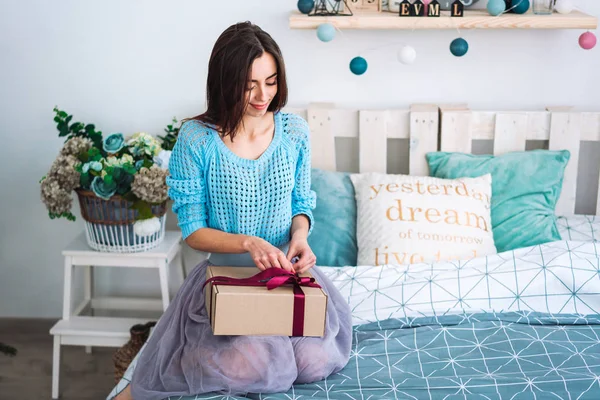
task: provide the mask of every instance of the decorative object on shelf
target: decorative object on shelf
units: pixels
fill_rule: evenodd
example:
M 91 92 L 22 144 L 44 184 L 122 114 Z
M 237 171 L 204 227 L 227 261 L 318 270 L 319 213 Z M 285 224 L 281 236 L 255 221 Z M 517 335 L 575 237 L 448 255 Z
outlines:
M 426 10 L 428 17 L 440 17 L 441 13 L 441 9 L 440 4 L 438 0 L 433 0 L 428 2 L 427 6 L 427 10 Z
M 596 46 L 597 42 L 597 38 L 594 33 L 590 32 L 586 32 L 579 36 L 579 44 L 582 49 L 586 50 L 590 50 L 594 48 Z
M 453 6 L 454 0 L 441 0 L 440 2 L 440 6 L 442 10 L 451 10 Z M 467 8 L 473 5 L 479 1 L 480 0 L 460 0 L 465 8 Z
M 539 15 L 550 15 L 553 13 L 554 1 L 555 0 L 533 0 L 533 13 Z M 517 0 L 513 0 L 513 4 L 515 1 Z
M 381 12 L 382 8 L 381 1 L 379 0 L 349 0 L 351 9 L 356 12 Z
M 512 1 L 511 12 L 512 12 L 516 14 L 525 14 L 530 8 L 530 1 L 528 0 L 514 0 Z
M 316 0 L 314 7 L 308 15 L 311 16 L 352 16 L 353 14 L 352 10 L 348 5 L 346 0 Z
M 358 56 L 354 58 L 353 58 L 350 63 L 350 69 L 353 74 L 357 75 L 361 75 L 365 73 L 368 67 L 368 63 L 367 62 L 363 57 Z
M 156 321 L 151 321 L 145 324 L 137 324 L 130 328 L 130 338 L 128 342 L 113 353 L 114 373 L 115 382 L 118 383 L 133 360 L 147 340 L 149 336 L 152 327 L 156 325 Z
M 400 7 L 400 0 L 389 0 L 387 4 L 387 8 L 383 10 L 386 11 L 388 11 L 394 13 L 399 13 Z
M 413 64 L 416 58 L 416 51 L 412 46 L 406 45 L 399 50 L 398 55 L 398 59 L 402 64 L 409 65 Z
M 486 6 L 490 16 L 486 17 L 485 12 L 479 11 L 467 12 L 461 8 L 461 3 L 466 6 L 464 0 L 453 0 L 454 9 L 444 15 L 444 20 L 440 23 L 431 21 L 418 26 L 420 19 L 405 19 L 400 23 L 391 16 L 369 14 L 366 18 L 362 19 L 360 15 L 350 19 L 338 19 L 325 24 L 317 23 L 307 25 L 307 19 L 297 19 L 292 27 L 316 27 L 319 38 L 323 41 L 332 41 L 340 27 L 346 27 L 350 29 L 414 29 L 456 29 L 459 37 L 450 42 L 450 53 L 456 57 L 463 57 L 469 52 L 469 43 L 461 35 L 460 28 L 479 29 L 479 25 L 473 26 L 473 20 L 478 21 L 482 19 L 487 22 L 482 25 L 483 29 L 492 27 L 509 28 L 520 28 L 519 24 L 523 21 L 529 21 L 530 16 L 524 20 L 516 16 L 500 17 L 506 13 L 515 13 L 520 14 L 528 12 L 531 6 L 531 0 L 489 0 Z M 440 17 L 440 0 L 416 0 L 412 3 L 408 0 L 386 0 L 389 6 L 391 1 L 398 5 L 398 16 L 415 16 Z M 533 29 L 557 29 L 564 28 L 571 18 L 556 17 L 550 18 L 537 18 L 536 24 L 526 28 Z M 405 65 L 412 65 L 416 59 L 416 49 L 404 43 L 395 43 L 398 61 Z M 597 27 L 596 17 L 579 11 L 573 23 L 566 26 L 572 28 L 593 29 Z M 363 75 L 368 70 L 368 62 L 362 57 L 355 57 L 350 62 L 350 70 L 354 75 Z M 596 44 L 596 36 L 589 32 L 580 36 L 579 45 L 585 49 L 593 49 Z M 464 16 L 465 23 L 453 20 L 454 16 Z M 369 52 L 390 44 L 369 49 Z M 467 3 L 470 5 L 476 1 Z M 383 23 L 383 27 L 377 25 Z
M 451 12 L 451 16 L 454 17 L 463 17 L 464 15 L 464 6 L 461 0 L 455 0 L 452 6 Z
M 298 0 L 297 7 L 300 12 L 304 14 L 309 14 L 313 9 L 315 5 L 315 4 L 314 0 Z
M 325 42 L 329 42 L 334 39 L 336 34 L 336 30 L 334 26 L 332 24 L 328 23 L 322 23 L 317 29 L 317 36 L 321 41 Z
M 41 198 L 47 209 L 51 219 L 63 217 L 72 221 L 76 219 L 72 212 L 72 191 L 77 194 L 88 243 L 94 250 L 126 253 L 150 250 L 159 245 L 164 237 L 166 213 L 166 203 L 168 198 L 166 181 L 171 150 L 176 140 L 179 129 L 170 124 L 166 130 L 167 134 L 161 141 L 146 133 L 140 131 L 127 138 L 121 133 L 114 133 L 104 137 L 93 124 L 71 123 L 73 116 L 55 107 L 54 111 L 59 137 L 65 137 L 66 141 L 47 174 L 40 181 Z
M 401 17 L 423 17 L 428 16 L 426 11 L 429 8 L 426 6 L 431 2 L 427 1 L 427 5 L 424 1 L 420 0 L 415 0 L 412 4 L 409 0 L 404 0 L 398 4 L 398 15 Z M 433 16 L 439 16 L 438 14 Z M 439 11 L 439 6 L 437 10 Z
M 574 5 L 572 0 L 556 0 L 554 7 L 554 10 L 561 14 L 568 14 L 572 12 L 574 8 Z
M 412 4 L 407 0 L 403 0 L 403 1 L 399 3 L 399 16 L 402 17 L 408 17 L 413 16 L 413 11 Z
M 425 16 L 425 7 L 424 3 L 420 0 L 415 0 L 412 5 L 412 16 L 415 16 L 420 17 Z
M 450 46 L 450 50 L 453 55 L 457 57 L 461 57 L 465 55 L 468 51 L 468 44 L 466 40 L 462 38 L 456 38 L 451 42 Z
M 497 16 L 505 12 L 506 10 L 506 4 L 504 0 L 489 0 L 487 4 L 486 8 L 489 14 L 493 16 Z

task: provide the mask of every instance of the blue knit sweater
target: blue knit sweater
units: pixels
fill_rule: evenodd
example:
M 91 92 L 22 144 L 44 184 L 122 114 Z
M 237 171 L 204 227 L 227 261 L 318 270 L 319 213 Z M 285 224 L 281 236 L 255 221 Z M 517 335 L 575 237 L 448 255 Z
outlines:
M 226 146 L 216 130 L 196 120 L 187 121 L 181 127 L 169 163 L 170 175 L 167 179 L 170 198 L 174 200 L 173 211 L 177 214 L 178 223 L 184 239 L 200 228 L 209 227 L 226 232 L 260 237 L 278 247 L 289 241 L 292 217 L 304 213 L 310 220 L 309 234 L 314 225 L 312 212 L 316 204 L 316 195 L 311 189 L 309 128 L 305 120 L 296 115 L 279 112 L 274 115 L 275 128 L 274 137 L 266 151 L 256 160 L 239 157 Z

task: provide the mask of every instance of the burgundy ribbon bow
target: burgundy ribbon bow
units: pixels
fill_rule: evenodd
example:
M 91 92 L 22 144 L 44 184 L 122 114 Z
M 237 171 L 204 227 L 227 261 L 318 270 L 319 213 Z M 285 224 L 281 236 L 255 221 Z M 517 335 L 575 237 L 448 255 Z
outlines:
M 309 287 L 322 288 L 312 277 L 301 277 L 296 273 L 292 273 L 280 268 L 269 268 L 249 278 L 234 278 L 223 276 L 216 276 L 209 279 L 204 283 L 203 288 L 209 283 L 213 283 L 213 285 L 246 286 L 266 286 L 268 290 L 289 284 L 293 284 L 294 298 L 293 320 L 292 336 L 303 336 L 304 319 L 305 309 L 305 295 L 301 288 L 302 286 Z

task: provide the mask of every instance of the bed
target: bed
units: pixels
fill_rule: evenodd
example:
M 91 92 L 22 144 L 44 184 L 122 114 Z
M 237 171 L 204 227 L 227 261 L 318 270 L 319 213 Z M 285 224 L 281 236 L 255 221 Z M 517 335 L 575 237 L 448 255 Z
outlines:
M 213 393 L 177 399 L 489 399 L 600 399 L 600 229 L 600 216 L 574 214 L 579 150 L 581 141 L 600 140 L 600 113 L 577 113 L 565 108 L 534 112 L 474 112 L 462 105 L 445 106 L 415 105 L 406 110 L 377 110 L 363 111 L 340 109 L 324 104 L 315 104 L 305 110 L 292 110 L 308 120 L 312 131 L 313 167 L 334 172 L 337 168 L 335 137 L 359 137 L 359 172 L 386 172 L 386 156 L 388 138 L 409 139 L 409 174 L 425 175 L 429 172 L 425 156 L 427 152 L 446 151 L 470 153 L 472 140 L 494 139 L 494 155 L 524 150 L 528 140 L 548 140 L 550 149 L 567 148 L 571 153 L 556 211 L 561 239 L 468 259 L 410 264 L 320 266 L 347 299 L 353 314 L 353 347 L 348 365 L 340 372 L 320 382 L 294 386 L 287 393 L 269 394 L 252 393 L 235 397 Z M 127 385 L 138 358 L 106 398 L 111 399 Z M 600 196 L 596 213 L 600 214 Z

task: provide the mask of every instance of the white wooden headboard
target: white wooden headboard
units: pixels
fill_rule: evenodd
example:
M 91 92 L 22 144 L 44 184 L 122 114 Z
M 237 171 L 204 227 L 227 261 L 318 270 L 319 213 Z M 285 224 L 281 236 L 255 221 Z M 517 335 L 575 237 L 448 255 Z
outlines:
M 600 112 L 574 112 L 571 107 L 550 107 L 543 111 L 471 111 L 466 106 L 450 107 L 440 106 L 440 151 L 472 152 L 472 140 L 493 140 L 493 154 L 497 155 L 512 151 L 525 151 L 527 140 L 549 140 L 549 150 L 570 150 L 571 157 L 566 169 L 560 198 L 556 208 L 557 215 L 574 215 L 575 208 L 580 147 L 582 141 L 600 141 Z M 596 215 L 600 215 L 600 189 L 597 195 Z
M 549 140 L 549 150 L 568 149 L 572 154 L 565 173 L 562 192 L 556 210 L 557 215 L 571 215 L 575 213 L 575 205 L 580 141 L 600 141 L 600 112 L 575 112 L 569 107 L 549 108 L 543 111 L 471 111 L 466 104 L 446 105 L 416 104 L 407 109 L 364 110 L 339 108 L 329 103 L 311 103 L 306 109 L 288 108 L 284 111 L 297 113 L 308 121 L 311 131 L 312 167 L 336 171 L 335 137 L 359 138 L 359 172 L 387 172 L 387 138 L 409 139 L 409 175 L 429 175 L 425 153 L 436 151 L 451 151 L 472 153 L 472 140 L 494 140 L 493 153 L 497 155 L 512 151 L 524 151 L 528 140 Z M 600 216 L 600 189 L 597 198 L 596 214 Z
M 359 141 L 359 172 L 386 172 L 387 160 L 387 138 L 409 139 L 410 146 L 409 153 L 409 174 L 414 175 L 428 175 L 428 167 L 425 157 L 425 153 L 438 150 L 439 114 L 437 105 L 413 105 L 408 109 L 358 110 L 353 109 L 335 108 L 332 104 L 316 103 L 311 105 L 306 109 L 289 109 L 285 111 L 294 112 L 302 116 L 308 121 L 311 131 L 311 141 L 312 163 L 313 167 L 332 171 L 336 171 L 335 137 L 357 137 Z

